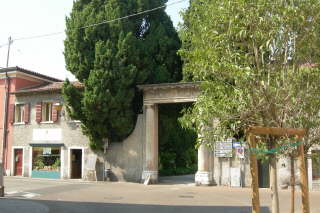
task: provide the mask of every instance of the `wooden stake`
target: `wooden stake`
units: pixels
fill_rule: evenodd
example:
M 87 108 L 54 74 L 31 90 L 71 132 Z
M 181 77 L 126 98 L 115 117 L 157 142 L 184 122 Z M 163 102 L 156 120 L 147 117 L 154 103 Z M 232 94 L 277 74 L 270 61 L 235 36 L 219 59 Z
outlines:
M 251 183 L 252 191 L 252 213 L 260 213 L 260 204 L 259 195 L 258 176 L 258 171 L 257 164 L 256 153 L 253 151 L 251 151 L 250 154 L 250 168 L 252 179 L 252 185 Z M 251 134 L 249 134 L 249 145 L 251 149 L 256 149 L 256 143 L 255 136 Z
M 304 145 L 302 144 L 298 146 L 299 154 L 299 161 L 300 176 L 301 182 L 302 200 L 302 213 L 310 213 L 310 208 L 309 195 L 308 186 L 306 169 L 305 165 L 304 150 Z M 301 141 L 301 137 L 298 137 L 299 141 Z
M 291 179 L 290 177 L 291 181 L 291 213 L 294 213 L 295 212 L 294 208 L 295 210 L 295 172 L 294 163 L 294 159 L 293 155 L 290 156 L 291 170 Z

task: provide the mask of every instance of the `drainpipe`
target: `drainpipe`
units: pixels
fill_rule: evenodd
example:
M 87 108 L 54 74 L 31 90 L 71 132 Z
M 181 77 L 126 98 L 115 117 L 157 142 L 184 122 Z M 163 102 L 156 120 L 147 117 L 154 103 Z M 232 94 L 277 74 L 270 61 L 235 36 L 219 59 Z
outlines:
M 3 136 L 2 151 L 2 157 L 1 155 L 2 161 L 2 168 L 0 168 L 0 197 L 4 197 L 4 172 L 6 168 L 5 164 L 7 164 L 7 160 L 6 149 L 7 145 L 8 125 L 8 109 L 9 99 L 10 83 L 10 79 L 7 72 L 7 69 L 5 69 L 5 96 L 4 105 L 5 103 L 4 112 Z M 10 36 L 9 38 L 8 46 L 7 61 L 6 68 L 8 68 L 9 62 L 10 47 L 12 43 L 12 40 Z

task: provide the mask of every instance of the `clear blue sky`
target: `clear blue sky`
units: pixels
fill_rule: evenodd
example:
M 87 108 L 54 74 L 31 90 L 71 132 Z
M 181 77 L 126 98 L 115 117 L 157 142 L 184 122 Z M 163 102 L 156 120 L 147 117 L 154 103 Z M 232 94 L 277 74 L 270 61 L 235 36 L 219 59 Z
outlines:
M 0 0 L 0 46 L 8 41 L 9 35 L 14 39 L 57 32 L 64 31 L 65 27 L 65 17 L 71 12 L 73 0 Z M 72 75 L 66 71 L 63 53 L 63 41 L 65 37 L 64 33 L 58 35 L 35 39 L 17 41 L 13 43 L 10 56 L 9 66 L 18 66 L 48 75 L 63 79 L 66 77 L 73 79 Z M 181 21 L 179 14 L 180 10 L 187 8 L 189 4 L 189 0 L 168 7 L 166 11 L 170 16 L 175 26 Z M 6 67 L 7 46 L 0 47 L 0 67 Z M 169 4 L 179 0 L 168 0 Z

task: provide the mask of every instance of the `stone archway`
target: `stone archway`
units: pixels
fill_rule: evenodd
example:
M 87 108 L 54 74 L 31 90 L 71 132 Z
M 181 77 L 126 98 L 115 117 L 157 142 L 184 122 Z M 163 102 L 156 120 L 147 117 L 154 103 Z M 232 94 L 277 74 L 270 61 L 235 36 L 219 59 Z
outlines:
M 148 180 L 149 183 L 158 183 L 158 104 L 177 103 L 195 102 L 200 92 L 199 83 L 165 83 L 163 84 L 159 84 L 139 85 L 138 88 L 143 91 L 143 101 L 146 118 L 144 156 L 144 161 L 142 177 L 142 181 Z M 205 145 L 201 145 L 198 150 L 198 170 L 196 174 L 195 181 L 197 185 L 212 185 L 212 172 L 210 166 L 210 160 L 211 152 Z

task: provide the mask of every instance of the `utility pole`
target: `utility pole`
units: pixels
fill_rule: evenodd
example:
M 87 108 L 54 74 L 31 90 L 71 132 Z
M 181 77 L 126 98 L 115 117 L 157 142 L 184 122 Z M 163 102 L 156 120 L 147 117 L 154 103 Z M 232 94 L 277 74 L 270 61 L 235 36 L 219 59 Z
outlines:
M 12 42 L 13 42 L 11 36 L 8 38 L 8 46 L 7 59 L 6 68 L 8 68 L 9 64 L 10 49 Z M 7 76 L 7 71 L 6 74 Z
M 8 112 L 9 93 L 10 87 L 10 79 L 8 75 L 7 70 L 5 70 L 5 92 L 4 105 L 3 124 L 3 134 L 2 147 L 0 159 L 0 197 L 4 197 L 4 181 L 5 161 L 6 151 L 7 141 L 7 136 L 8 130 L 7 132 Z M 9 64 L 10 49 L 12 42 L 12 40 L 11 35 L 8 40 L 8 48 L 7 57 L 6 68 L 8 68 Z

